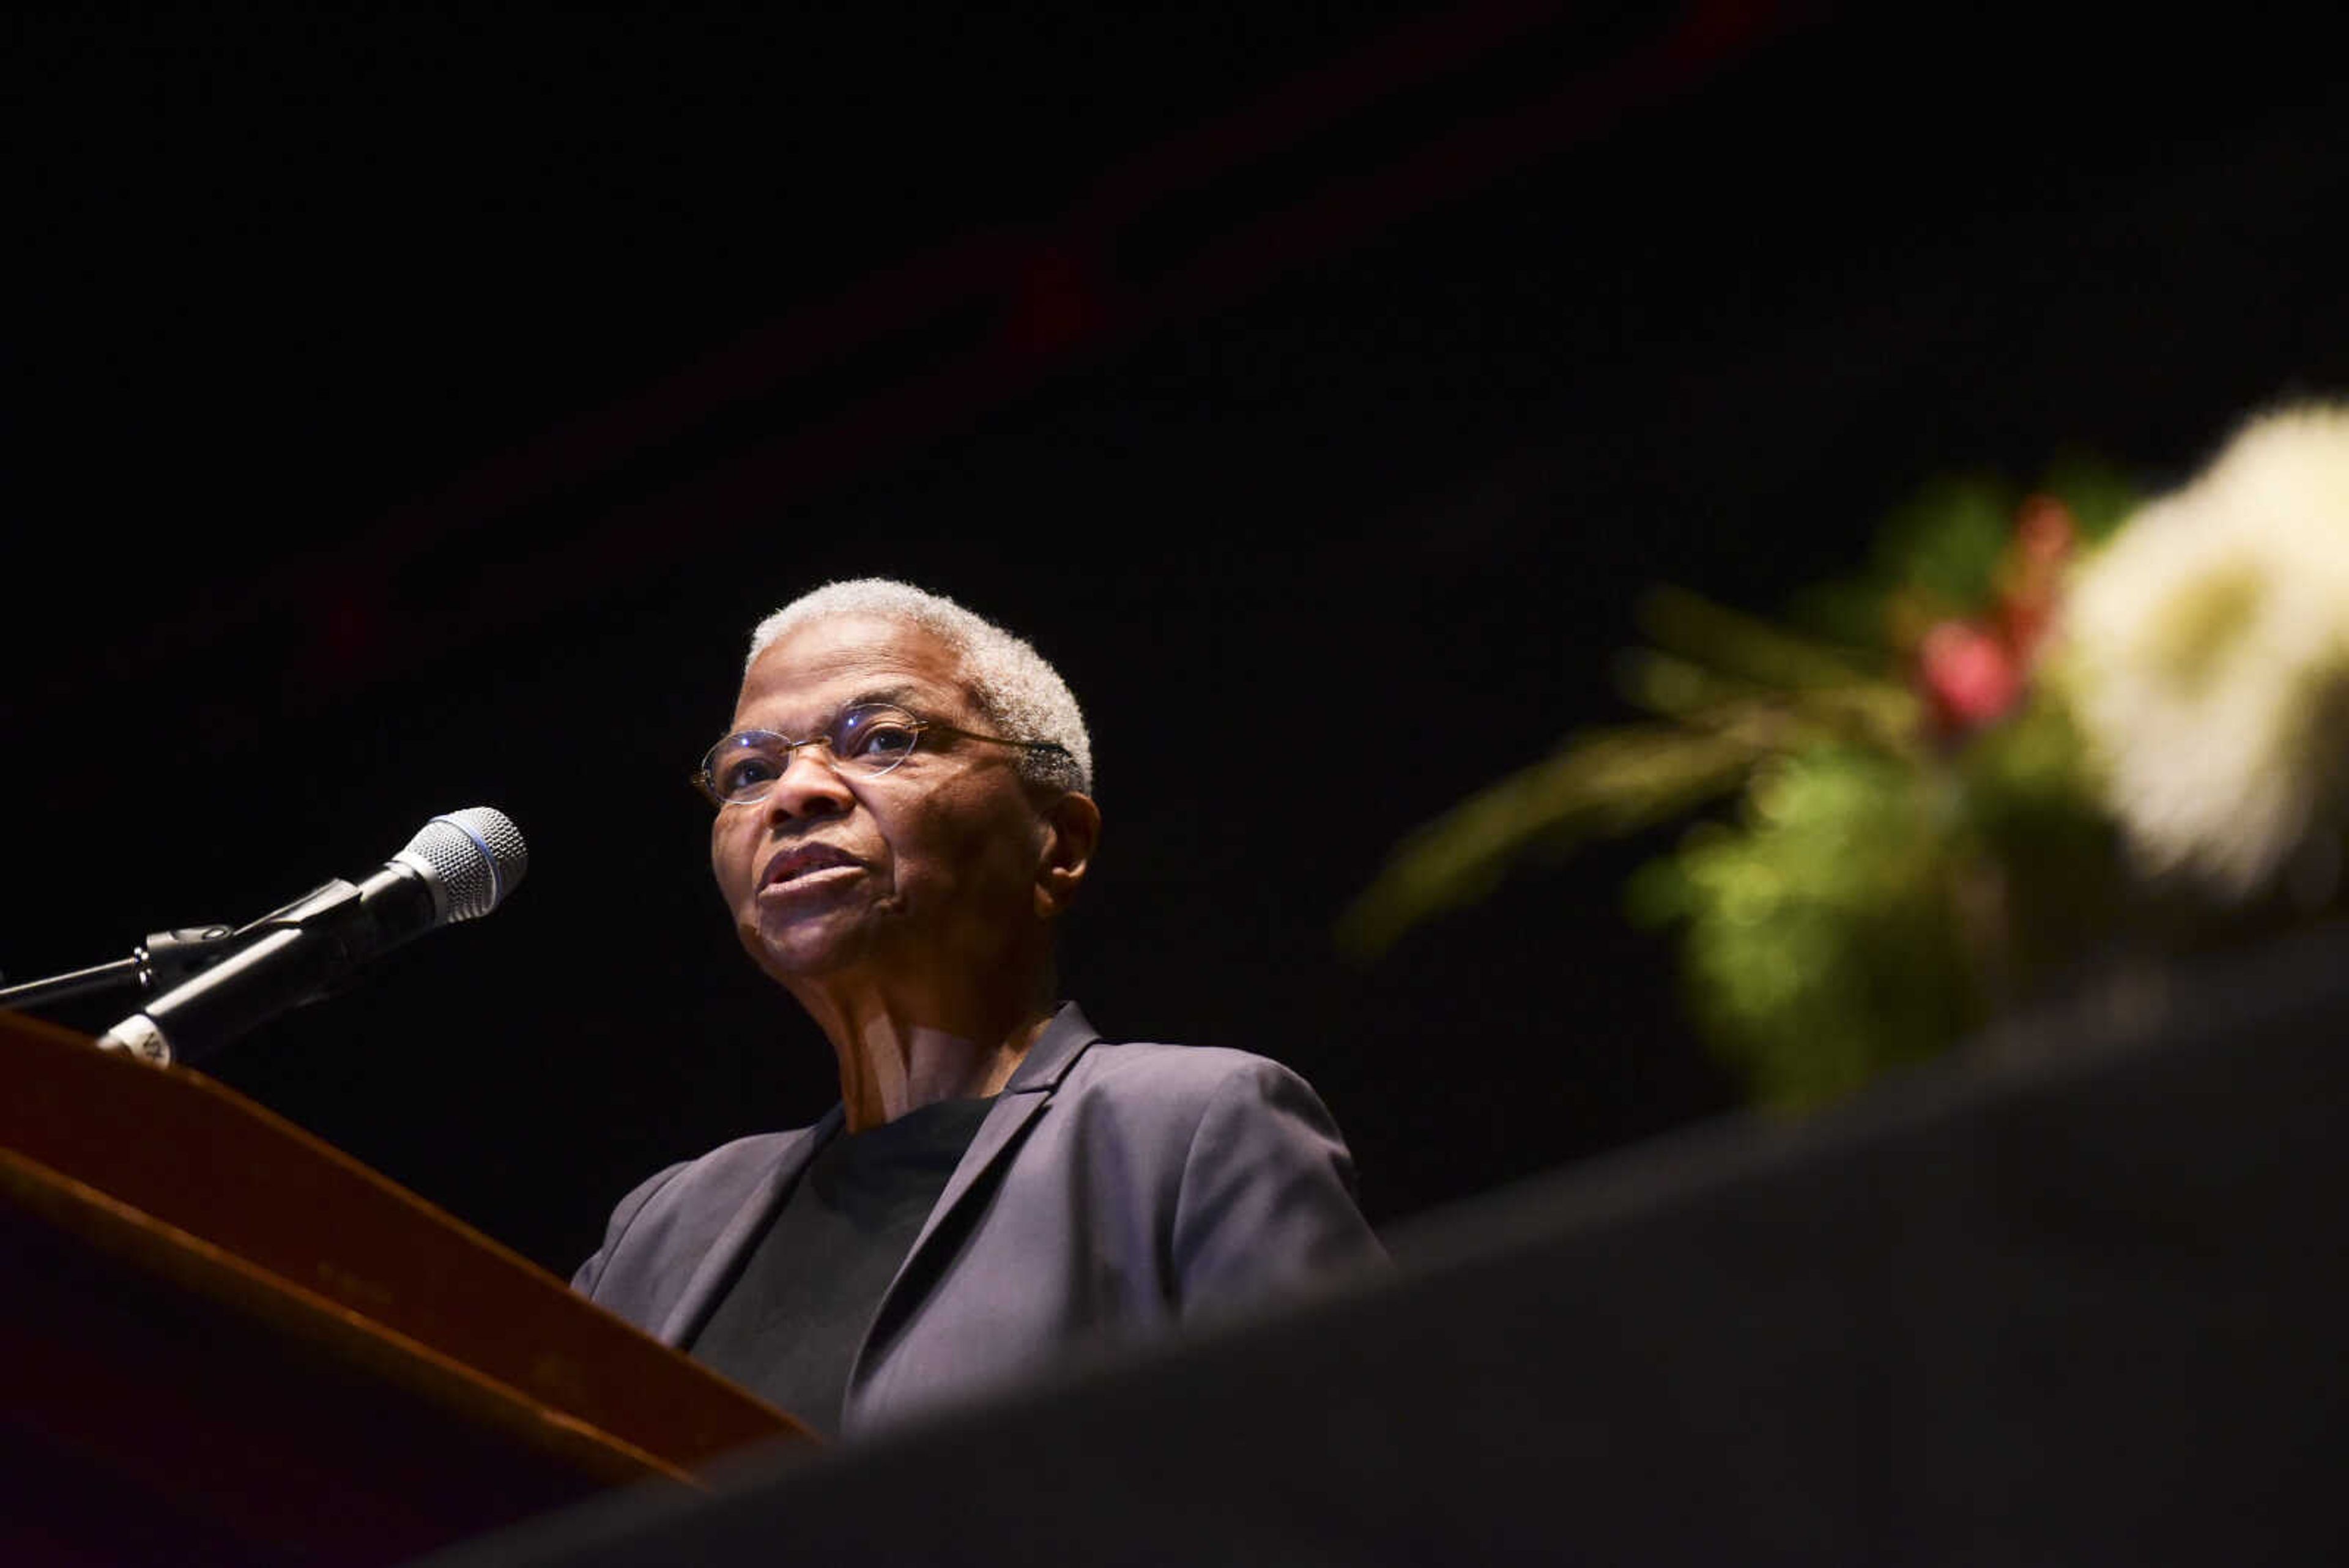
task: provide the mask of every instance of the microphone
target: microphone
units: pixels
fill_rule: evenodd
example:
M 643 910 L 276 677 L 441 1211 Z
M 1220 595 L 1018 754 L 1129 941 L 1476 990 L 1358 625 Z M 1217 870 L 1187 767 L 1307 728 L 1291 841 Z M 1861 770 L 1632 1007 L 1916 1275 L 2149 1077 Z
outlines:
M 124 1050 L 158 1064 L 201 1057 L 284 1012 L 316 1001 L 338 990 L 362 964 L 425 931 L 487 915 L 514 888 L 527 869 L 528 851 L 516 825 L 496 809 L 478 805 L 431 818 L 400 852 L 358 884 L 336 878 L 235 933 L 238 950 L 150 1002 L 98 1038 L 100 1048 Z

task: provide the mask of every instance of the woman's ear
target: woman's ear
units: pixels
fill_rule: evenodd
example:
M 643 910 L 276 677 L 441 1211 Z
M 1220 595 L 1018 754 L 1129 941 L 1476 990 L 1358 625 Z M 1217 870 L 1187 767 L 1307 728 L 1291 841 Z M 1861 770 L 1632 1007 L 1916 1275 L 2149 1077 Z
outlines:
M 1070 792 L 1058 797 L 1041 815 L 1043 831 L 1034 888 L 1035 909 L 1040 918 L 1049 920 L 1062 915 L 1073 901 L 1084 879 L 1101 833 L 1101 813 L 1091 796 Z

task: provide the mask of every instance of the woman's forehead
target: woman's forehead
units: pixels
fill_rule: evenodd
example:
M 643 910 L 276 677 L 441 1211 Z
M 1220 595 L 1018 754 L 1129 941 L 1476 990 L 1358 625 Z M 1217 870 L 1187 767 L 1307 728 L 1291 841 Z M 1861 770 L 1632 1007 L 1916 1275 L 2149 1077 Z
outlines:
M 925 717 L 960 718 L 965 695 L 958 654 L 938 636 L 914 623 L 863 615 L 828 618 L 792 629 L 761 652 L 747 671 L 737 704 L 737 716 L 822 718 L 843 704 L 859 701 L 888 701 L 926 711 Z

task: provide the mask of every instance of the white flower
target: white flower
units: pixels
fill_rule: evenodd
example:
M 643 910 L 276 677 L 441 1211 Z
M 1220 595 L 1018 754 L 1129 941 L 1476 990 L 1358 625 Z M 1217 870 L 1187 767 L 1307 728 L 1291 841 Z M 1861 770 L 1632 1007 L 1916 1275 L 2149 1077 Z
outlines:
M 2349 787 L 2349 403 L 2292 406 L 2251 419 L 2190 484 L 2138 510 L 2104 548 L 2080 565 L 2066 594 L 2057 678 L 2070 694 L 2114 811 L 2140 865 L 2152 874 L 2184 873 L 2238 900 L 2271 886 L 2307 851 L 2335 843 Z

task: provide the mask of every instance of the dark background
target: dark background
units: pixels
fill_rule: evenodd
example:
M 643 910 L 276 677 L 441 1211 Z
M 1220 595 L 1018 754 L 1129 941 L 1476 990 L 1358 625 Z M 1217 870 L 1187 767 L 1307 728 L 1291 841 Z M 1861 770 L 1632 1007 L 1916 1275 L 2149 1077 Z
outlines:
M 2267 13 L 2260 29 L 2064 31 L 2018 7 L 1921 16 L 1723 5 L 1179 7 L 1140 21 L 1101 8 L 654 8 L 16 12 L 3 24 L 11 106 L 5 735 L 13 842 L 0 965 L 11 982 L 121 957 L 150 929 L 254 917 L 324 879 L 373 869 L 437 811 L 496 805 L 530 839 L 530 877 L 493 919 L 392 953 L 351 993 L 273 1023 L 204 1068 L 550 1267 L 567 1272 L 637 1178 L 729 1137 L 810 1118 L 834 1096 L 822 1040 L 740 958 L 706 875 L 707 812 L 685 774 L 729 716 L 743 638 L 761 614 L 828 576 L 896 574 L 953 595 L 1035 639 L 1088 704 L 1109 830 L 1065 977 L 1108 1033 L 1252 1047 L 1306 1072 L 1348 1129 L 1381 1225 L 1717 1114 L 1737 1101 L 1677 1015 L 1669 950 L 1620 920 L 1619 877 L 1657 839 L 1526 872 L 1367 968 L 1340 958 L 1331 922 L 1404 833 L 1578 726 L 1621 716 L 1606 675 L 1641 586 L 1670 579 L 1755 608 L 1856 562 L 1877 519 L 1935 472 L 1985 468 L 2022 481 L 2072 447 L 2174 480 L 2262 400 L 2349 387 L 2349 130 L 2315 40 Z M 52 1014 L 96 1031 L 132 1009 L 115 1002 Z

